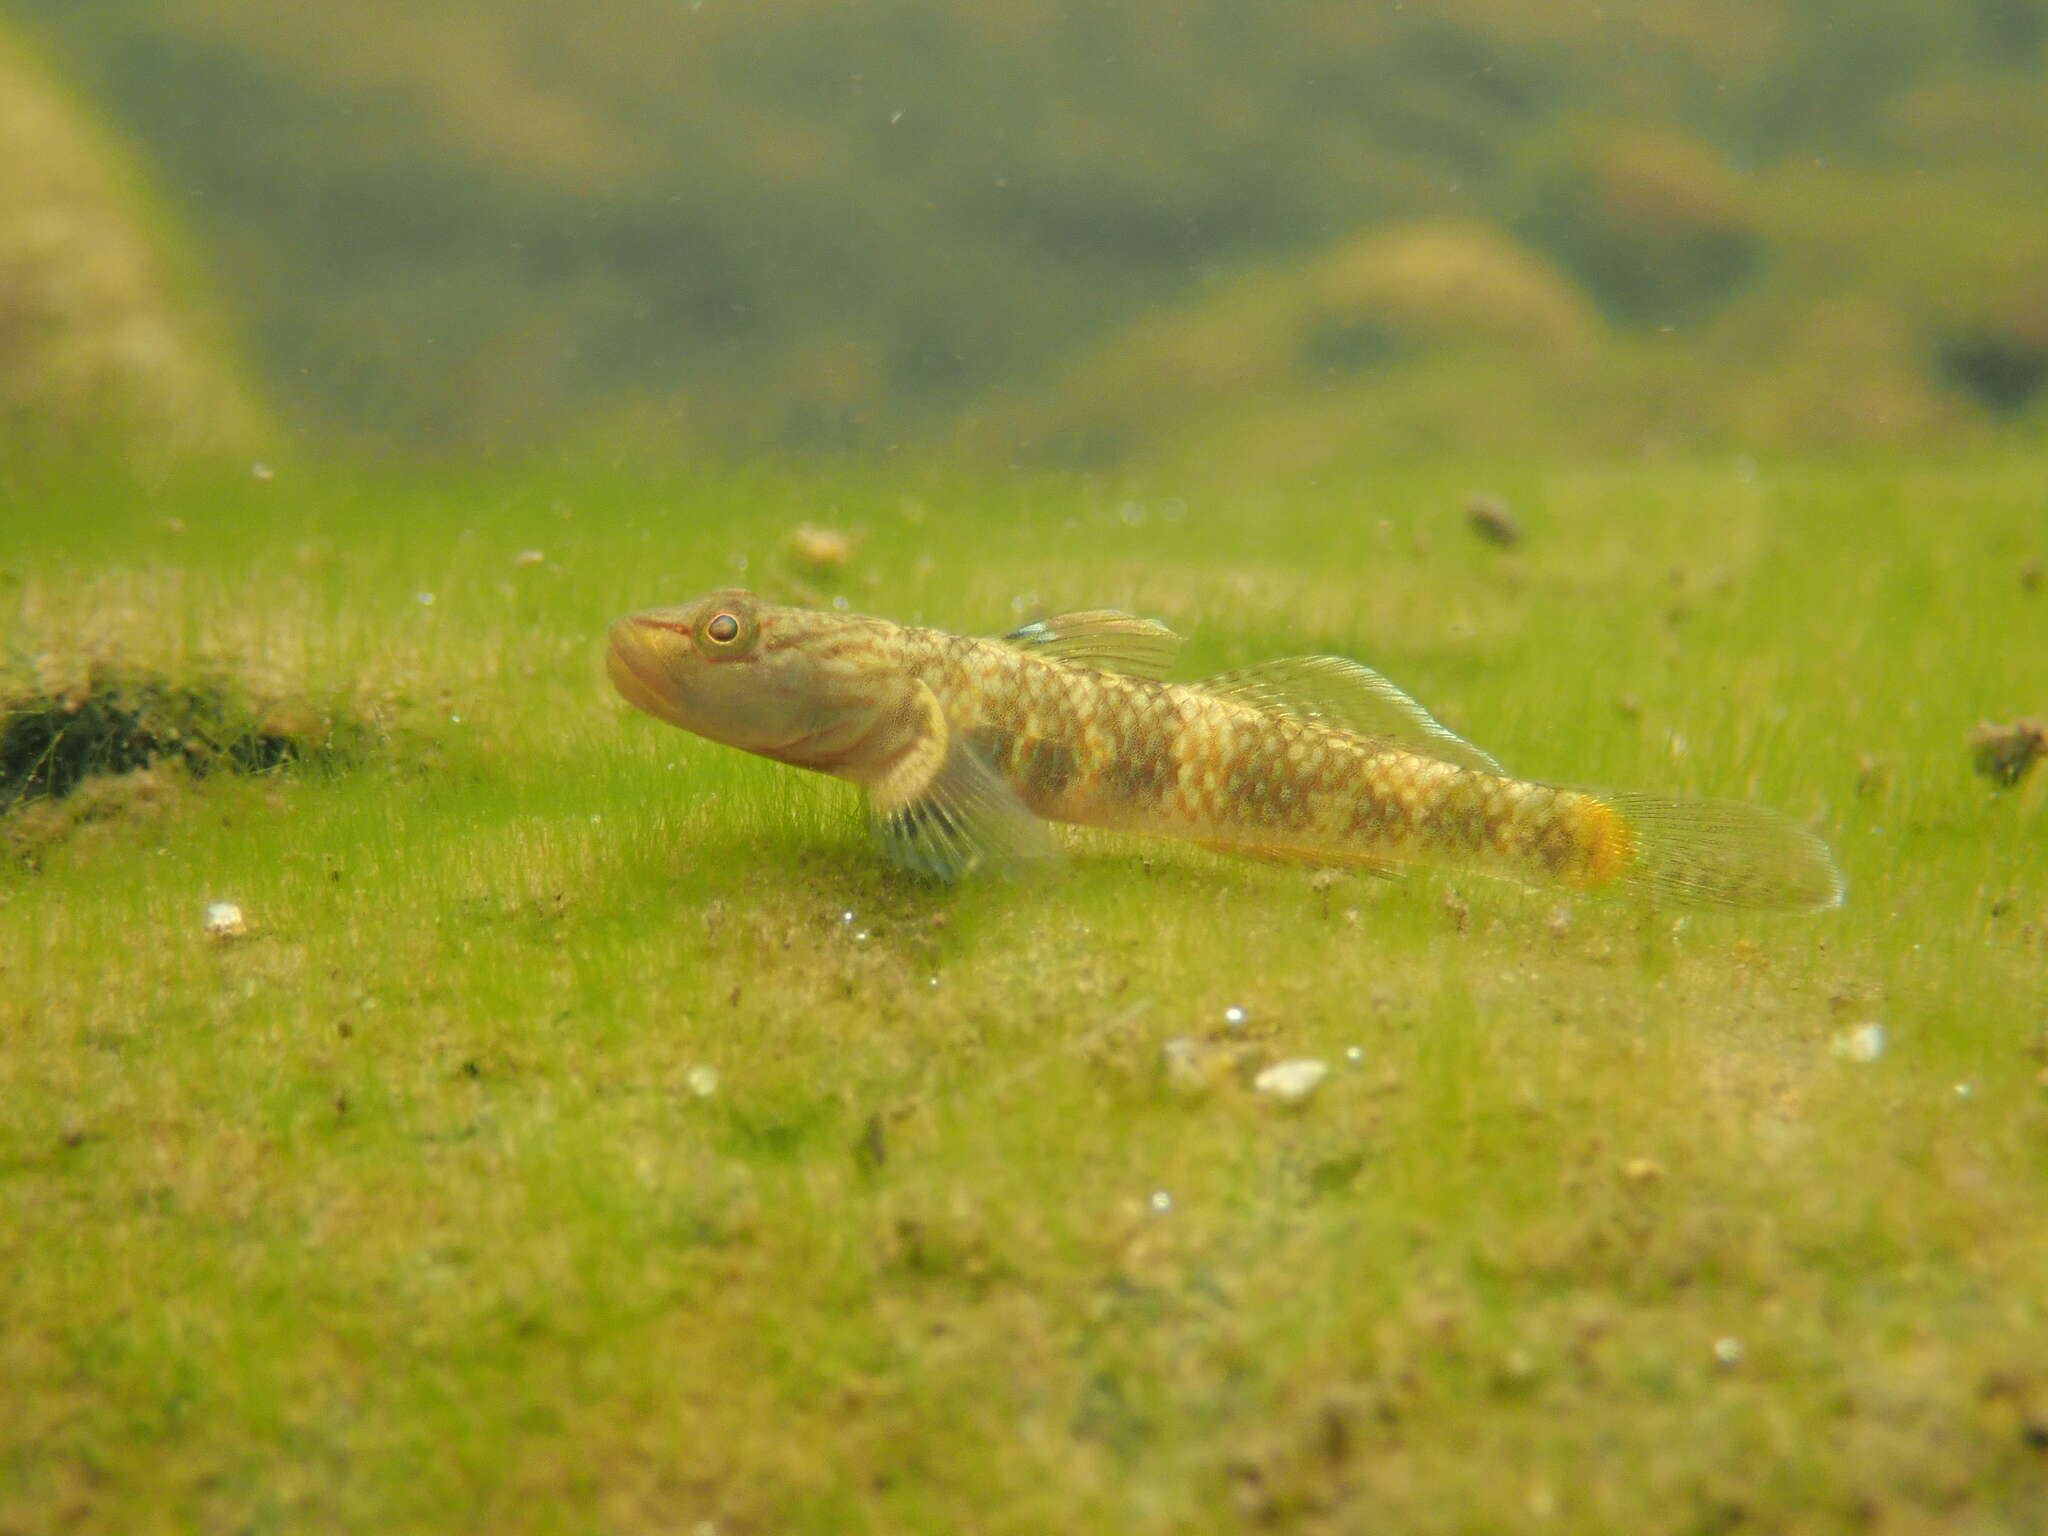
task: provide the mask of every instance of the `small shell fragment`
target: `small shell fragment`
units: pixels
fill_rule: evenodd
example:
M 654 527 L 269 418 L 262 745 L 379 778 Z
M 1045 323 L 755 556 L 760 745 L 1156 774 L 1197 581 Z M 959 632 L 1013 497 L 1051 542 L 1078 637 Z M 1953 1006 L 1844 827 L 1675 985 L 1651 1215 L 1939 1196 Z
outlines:
M 1204 1054 L 1200 1042 L 1186 1037 L 1176 1037 L 1165 1042 L 1161 1048 L 1162 1065 L 1169 1085 L 1183 1091 L 1197 1091 L 1210 1085 L 1208 1075 L 1204 1068 Z
M 223 939 L 245 936 L 248 930 L 245 916 L 239 905 L 231 901 L 217 900 L 208 903 L 205 910 L 204 929 L 210 938 Z
M 1229 1081 L 1239 1069 L 1240 1051 L 1234 1047 L 1189 1037 L 1174 1037 L 1161 1045 L 1161 1062 L 1167 1086 L 1179 1093 L 1193 1095 L 1204 1093 Z
M 1260 1071 L 1253 1081 L 1254 1090 L 1287 1103 L 1296 1103 L 1305 1100 L 1327 1077 L 1329 1068 L 1322 1060 L 1308 1058 L 1298 1058 L 1280 1061 Z
M 846 532 L 804 523 L 792 530 L 785 539 L 784 548 L 799 562 L 819 570 L 837 570 L 849 564 L 854 552 L 854 541 Z
M 1830 1053 L 1838 1059 L 1867 1064 L 1881 1059 L 1886 1046 L 1886 1032 L 1883 1023 L 1875 1021 L 1866 1021 L 1838 1032 L 1830 1041 Z

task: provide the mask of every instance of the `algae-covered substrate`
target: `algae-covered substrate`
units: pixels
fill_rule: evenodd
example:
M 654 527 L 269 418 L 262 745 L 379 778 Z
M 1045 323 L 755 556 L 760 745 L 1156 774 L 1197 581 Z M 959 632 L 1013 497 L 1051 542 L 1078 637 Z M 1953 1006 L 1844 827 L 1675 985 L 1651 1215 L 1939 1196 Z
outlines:
M 293 1530 L 666 1531 L 2035 1531 L 2048 1524 L 2048 768 L 1974 772 L 1972 731 L 2048 712 L 2048 463 L 2023 457 L 1967 464 L 1422 470 L 1283 489 L 875 475 L 330 483 L 302 470 L 232 485 L 45 487 L 0 516 L 9 729 L 36 715 L 44 763 L 97 741 L 83 777 L 13 776 L 0 833 L 1 1531 Z M 1842 909 L 1806 919 L 1660 911 L 1420 873 L 1394 881 L 1233 862 L 1172 845 L 1076 836 L 1062 872 L 938 891 L 887 871 L 843 790 L 634 716 L 603 684 L 600 637 L 618 613 L 730 584 L 983 634 L 1058 610 L 1110 605 L 1160 617 L 1191 638 L 1183 676 L 1314 650 L 1368 660 L 1518 772 L 1559 781 L 1764 801 L 1829 839 L 1850 886 Z M 1463 509 L 1477 492 L 1514 511 L 1518 543 L 1476 538 Z

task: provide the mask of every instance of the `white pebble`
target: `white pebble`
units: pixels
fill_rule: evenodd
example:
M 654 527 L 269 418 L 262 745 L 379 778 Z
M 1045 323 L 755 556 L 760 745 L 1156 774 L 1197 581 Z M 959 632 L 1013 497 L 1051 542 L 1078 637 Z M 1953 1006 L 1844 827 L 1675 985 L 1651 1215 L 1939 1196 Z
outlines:
M 1830 1042 L 1830 1053 L 1837 1058 L 1858 1063 L 1870 1063 L 1882 1058 L 1886 1045 L 1886 1030 L 1881 1022 L 1867 1021 L 1838 1032 Z
M 239 937 L 247 933 L 247 925 L 243 912 L 239 905 L 230 901 L 214 901 L 208 903 L 205 912 L 205 931 L 210 937 L 219 938 Z
M 1245 1023 L 1247 1015 L 1244 1009 L 1238 1006 L 1232 1006 L 1225 1009 L 1223 1016 L 1226 1024 L 1232 1027 L 1240 1027 Z
M 699 1065 L 691 1068 L 686 1075 L 686 1083 L 690 1091 L 699 1098 L 709 1098 L 716 1093 L 720 1082 L 719 1075 L 715 1068 L 705 1065 Z
M 1329 1069 L 1325 1063 L 1318 1059 L 1301 1058 L 1281 1061 L 1262 1070 L 1256 1077 L 1253 1085 L 1256 1091 L 1290 1103 L 1302 1101 L 1318 1087 L 1327 1075 Z
M 1149 1205 L 1154 1212 L 1163 1214 L 1170 1211 L 1173 1207 L 1173 1198 L 1170 1193 L 1164 1190 L 1159 1190 L 1152 1193 L 1149 1200 Z

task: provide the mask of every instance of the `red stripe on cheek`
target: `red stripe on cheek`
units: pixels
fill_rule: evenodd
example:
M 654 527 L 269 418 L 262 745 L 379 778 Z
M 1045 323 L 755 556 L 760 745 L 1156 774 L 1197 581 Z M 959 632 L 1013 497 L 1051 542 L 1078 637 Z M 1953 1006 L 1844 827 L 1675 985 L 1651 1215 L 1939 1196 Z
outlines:
M 637 616 L 635 622 L 645 627 L 674 633 L 687 637 L 694 635 L 691 626 L 681 621 L 663 621 L 642 616 Z

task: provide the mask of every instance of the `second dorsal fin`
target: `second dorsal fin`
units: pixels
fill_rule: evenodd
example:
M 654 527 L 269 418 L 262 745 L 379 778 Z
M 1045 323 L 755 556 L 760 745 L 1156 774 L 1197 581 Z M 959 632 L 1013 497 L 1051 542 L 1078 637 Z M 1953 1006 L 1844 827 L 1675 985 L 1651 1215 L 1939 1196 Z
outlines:
M 1505 774 L 1497 759 L 1443 727 L 1424 707 L 1377 672 L 1349 659 L 1331 656 L 1308 656 L 1281 659 L 1227 672 L 1194 685 L 1206 693 L 1235 700 L 1278 715 L 1310 721 L 1355 734 L 1387 738 L 1418 754 L 1490 774 Z
M 1183 639 L 1160 622 L 1113 610 L 1086 610 L 1054 616 L 1021 627 L 1001 637 L 1004 642 L 1029 653 L 1068 664 L 1157 680 L 1163 678 L 1177 657 Z

